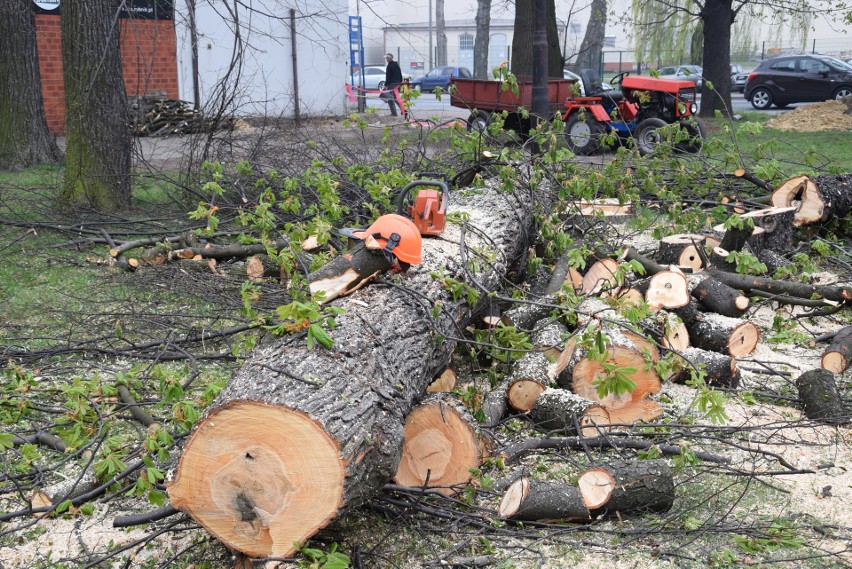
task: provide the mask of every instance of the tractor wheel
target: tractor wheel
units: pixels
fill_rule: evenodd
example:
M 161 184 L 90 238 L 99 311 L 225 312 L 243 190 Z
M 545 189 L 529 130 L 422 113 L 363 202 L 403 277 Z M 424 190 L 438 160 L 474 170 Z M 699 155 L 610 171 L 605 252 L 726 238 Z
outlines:
M 773 97 L 771 92 L 766 87 L 760 87 L 751 92 L 750 97 L 750 102 L 755 109 L 762 110 L 768 109 L 773 104 Z
M 467 130 L 470 132 L 477 132 L 481 134 L 486 134 L 487 128 L 492 123 L 492 116 L 488 111 L 477 110 L 472 112 L 467 121 Z
M 696 117 L 690 117 L 679 122 L 681 129 L 689 134 L 689 139 L 677 143 L 676 148 L 678 151 L 688 153 L 696 153 L 703 147 L 703 141 L 706 136 L 705 130 L 702 122 Z
M 664 128 L 667 124 L 663 119 L 652 117 L 641 121 L 634 132 L 634 136 L 637 148 L 642 156 L 653 154 L 662 141 L 662 135 L 658 130 Z
M 597 151 L 600 146 L 600 137 L 604 132 L 604 126 L 599 122 L 589 113 L 584 113 L 576 112 L 569 119 L 565 126 L 565 136 L 568 147 L 577 155 L 588 155 Z

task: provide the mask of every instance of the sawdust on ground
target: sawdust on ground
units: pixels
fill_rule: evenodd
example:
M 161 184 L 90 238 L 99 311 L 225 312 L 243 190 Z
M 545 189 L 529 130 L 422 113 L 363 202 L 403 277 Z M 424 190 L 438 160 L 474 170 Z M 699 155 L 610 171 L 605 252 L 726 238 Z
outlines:
M 765 127 L 785 131 L 811 131 L 852 130 L 852 97 L 847 97 L 841 100 L 834 100 L 803 106 L 778 115 L 767 122 Z

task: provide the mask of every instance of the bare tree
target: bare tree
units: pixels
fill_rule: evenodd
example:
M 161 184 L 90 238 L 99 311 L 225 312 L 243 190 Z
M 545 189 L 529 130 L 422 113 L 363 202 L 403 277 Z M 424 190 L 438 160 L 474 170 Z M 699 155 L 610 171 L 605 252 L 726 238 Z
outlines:
M 436 12 L 436 44 L 437 50 L 436 65 L 443 66 L 447 65 L 448 56 L 447 49 L 446 21 L 445 19 L 444 0 L 436 0 L 435 4 Z
M 511 63 L 511 70 L 516 75 L 532 76 L 533 64 L 533 44 L 534 22 L 533 14 L 534 0 L 517 0 L 516 5 Z M 546 24 L 548 51 L 548 76 L 562 78 L 562 56 L 559 44 L 558 29 L 556 22 L 555 0 L 547 0 L 546 13 Z
M 578 69 L 584 68 L 599 69 L 601 65 L 601 57 L 606 28 L 607 16 L 607 4 L 606 0 L 593 0 L 591 6 L 591 12 L 585 35 L 581 45 L 577 59 L 577 65 Z
M 17 169 L 40 163 L 57 163 L 61 153 L 49 133 L 43 103 L 33 8 L 31 0 L 4 0 L 0 5 L 0 51 L 3 55 L 0 65 L 0 170 Z
M 66 0 L 62 5 L 63 12 L 61 24 L 62 33 L 63 77 L 65 87 L 67 139 L 65 181 L 62 195 L 66 203 L 104 209 L 128 206 L 130 199 L 130 174 L 132 141 L 119 47 L 118 10 L 122 0 Z
M 491 0 L 478 0 L 477 4 L 476 23 L 476 34 L 474 46 L 474 77 L 477 79 L 488 79 L 488 68 L 490 33 L 490 20 Z

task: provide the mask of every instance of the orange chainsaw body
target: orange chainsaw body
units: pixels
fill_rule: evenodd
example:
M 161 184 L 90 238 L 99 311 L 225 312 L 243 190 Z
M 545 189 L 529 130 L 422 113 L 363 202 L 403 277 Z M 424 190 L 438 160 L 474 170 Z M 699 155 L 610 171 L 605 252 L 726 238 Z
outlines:
M 422 235 L 439 235 L 444 231 L 446 222 L 447 194 L 434 189 L 427 189 L 418 191 L 413 204 L 409 208 L 408 214 Z

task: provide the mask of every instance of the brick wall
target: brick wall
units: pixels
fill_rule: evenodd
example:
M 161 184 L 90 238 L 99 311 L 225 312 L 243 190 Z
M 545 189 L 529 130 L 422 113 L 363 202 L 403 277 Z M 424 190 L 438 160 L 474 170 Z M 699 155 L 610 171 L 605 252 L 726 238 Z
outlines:
M 124 78 L 128 96 L 143 95 L 161 95 L 171 98 L 178 98 L 178 86 L 175 36 L 173 22 L 168 20 L 137 20 L 121 19 L 120 41 Z M 53 15 L 40 15 L 36 14 L 39 61 L 45 110 L 49 129 L 52 134 L 63 134 L 65 115 L 62 70 L 60 17 Z

